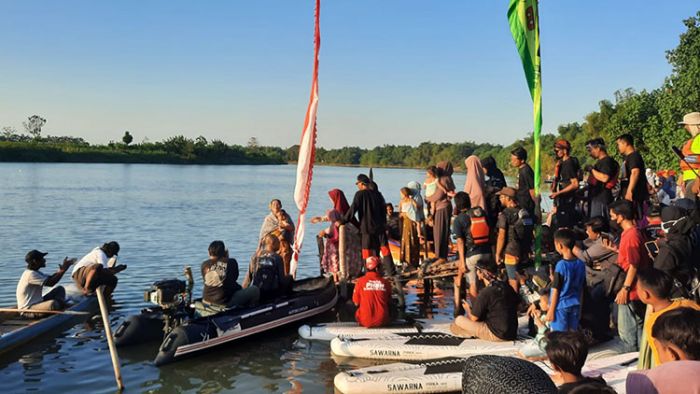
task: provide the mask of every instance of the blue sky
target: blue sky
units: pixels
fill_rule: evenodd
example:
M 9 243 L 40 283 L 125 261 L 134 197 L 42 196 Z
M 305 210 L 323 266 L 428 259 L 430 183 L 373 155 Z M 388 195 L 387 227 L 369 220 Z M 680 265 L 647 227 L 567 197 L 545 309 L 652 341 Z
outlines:
M 95 144 L 119 139 L 128 129 L 139 143 L 144 137 L 155 141 L 177 134 L 243 144 L 253 135 L 263 144 L 285 146 L 298 143 L 309 94 L 312 56 L 313 0 L 199 1 L 64 1 L 0 0 L 0 127 L 13 126 L 20 130 L 22 121 L 34 113 L 47 118 L 44 134 L 80 136 Z M 506 19 L 508 0 L 437 1 L 399 0 L 322 0 L 320 69 L 319 144 L 326 147 L 353 145 L 416 144 L 422 141 L 455 142 L 468 140 L 507 144 L 531 131 L 531 101 Z M 579 121 L 619 88 L 654 89 L 670 71 L 664 51 L 675 47 L 684 28 L 682 21 L 700 10 L 697 1 L 676 0 L 663 2 L 591 0 L 587 1 L 543 0 L 540 5 L 543 87 L 543 131 L 552 133 L 559 124 Z

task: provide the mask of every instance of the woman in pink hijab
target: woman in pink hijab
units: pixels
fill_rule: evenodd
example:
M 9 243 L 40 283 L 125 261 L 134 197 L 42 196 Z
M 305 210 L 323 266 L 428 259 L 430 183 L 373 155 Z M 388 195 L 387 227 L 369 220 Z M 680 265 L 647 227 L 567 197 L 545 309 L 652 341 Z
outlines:
M 485 186 L 484 179 L 484 173 L 479 157 L 472 155 L 465 160 L 466 176 L 464 191 L 469 195 L 472 208 L 478 206 L 487 211 L 486 201 L 484 191 Z

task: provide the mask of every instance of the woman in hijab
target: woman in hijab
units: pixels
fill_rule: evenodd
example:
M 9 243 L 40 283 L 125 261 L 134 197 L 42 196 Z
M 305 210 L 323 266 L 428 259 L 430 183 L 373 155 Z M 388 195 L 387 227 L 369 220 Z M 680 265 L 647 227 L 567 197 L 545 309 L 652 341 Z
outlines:
M 270 212 L 265 218 L 260 230 L 259 236 L 258 247 L 253 257 L 257 257 L 262 250 L 262 243 L 264 239 L 268 234 L 272 234 L 278 237 L 280 241 L 280 246 L 279 253 L 283 259 L 285 270 L 285 275 L 289 275 L 290 264 L 292 256 L 292 247 L 294 240 L 295 227 L 291 218 L 283 208 L 280 199 L 273 199 L 269 205 Z
M 485 186 L 484 179 L 484 171 L 478 156 L 472 155 L 465 160 L 466 178 L 464 190 L 470 197 L 471 207 L 479 206 L 486 212 L 488 213 L 488 208 L 486 202 L 484 190 Z
M 444 161 L 437 164 L 437 166 L 441 171 L 439 180 L 442 187 L 438 187 L 435 193 L 425 199 L 434 205 L 435 214 L 433 220 L 433 235 L 435 254 L 438 259 L 438 263 L 446 262 L 448 254 L 449 242 L 449 230 L 452 211 L 452 205 L 449 199 L 450 194 L 454 194 L 455 186 L 452 177 L 453 169 L 451 163 Z
M 318 223 L 324 221 L 330 222 L 330 226 L 320 232 L 318 235 L 326 240 L 321 262 L 321 268 L 323 273 L 330 273 L 337 283 L 340 279 L 339 256 L 339 244 L 340 236 L 339 227 L 341 219 L 349 209 L 349 205 L 343 192 L 339 189 L 333 189 L 328 192 L 330 199 L 333 204 L 333 208 L 327 211 L 325 216 L 321 217 L 315 217 L 311 219 L 311 223 Z M 345 257 L 348 278 L 353 278 L 359 276 L 362 268 L 361 251 L 359 230 L 354 224 L 349 223 L 345 225 L 345 242 L 346 246 Z

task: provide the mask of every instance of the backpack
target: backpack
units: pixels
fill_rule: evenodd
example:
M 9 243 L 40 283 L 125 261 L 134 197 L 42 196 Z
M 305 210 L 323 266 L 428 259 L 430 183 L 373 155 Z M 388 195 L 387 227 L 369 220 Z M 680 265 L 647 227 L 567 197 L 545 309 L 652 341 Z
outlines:
M 271 255 L 263 255 L 257 258 L 257 264 L 258 266 L 253 278 L 252 284 L 259 288 L 261 292 L 268 292 L 278 290 L 280 280 L 277 267 L 276 266 L 277 262 Z
M 489 243 L 490 229 L 486 219 L 485 212 L 481 209 L 477 207 L 477 208 L 470 209 L 467 213 L 470 219 L 471 224 L 470 228 L 470 232 L 473 244 L 476 246 L 484 245 Z
M 517 218 L 514 225 L 514 231 L 515 239 L 519 244 L 524 245 L 530 245 L 533 237 L 534 221 L 527 210 L 521 208 L 517 213 Z

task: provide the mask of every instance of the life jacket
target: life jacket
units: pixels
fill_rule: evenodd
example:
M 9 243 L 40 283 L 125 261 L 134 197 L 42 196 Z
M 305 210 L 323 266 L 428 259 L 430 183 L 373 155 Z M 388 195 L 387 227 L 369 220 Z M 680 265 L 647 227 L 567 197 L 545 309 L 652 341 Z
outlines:
M 280 280 L 275 259 L 269 255 L 263 255 L 257 258 L 257 269 L 253 278 L 252 284 L 259 288 L 261 292 L 268 292 L 278 290 Z
M 686 159 L 680 161 L 680 168 L 682 172 L 684 182 L 697 178 L 693 170 L 700 173 L 700 140 L 698 140 L 698 135 L 686 141 L 682 148 L 682 152 Z
M 467 211 L 471 224 L 470 228 L 470 232 L 473 244 L 477 246 L 488 244 L 489 240 L 490 230 L 485 213 L 481 208 L 477 207 Z

